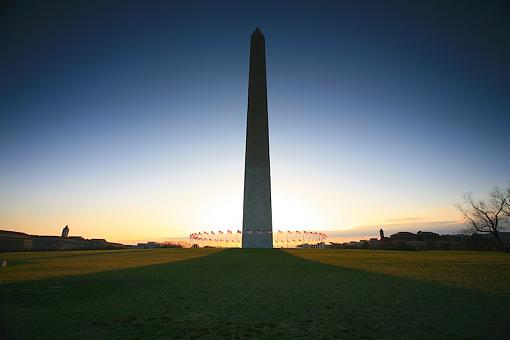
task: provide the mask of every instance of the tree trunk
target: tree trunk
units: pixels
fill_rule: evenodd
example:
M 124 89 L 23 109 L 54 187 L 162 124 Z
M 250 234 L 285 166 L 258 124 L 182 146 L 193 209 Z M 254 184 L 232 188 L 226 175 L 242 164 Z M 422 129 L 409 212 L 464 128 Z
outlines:
M 498 230 L 494 230 L 492 233 L 494 236 L 497 242 L 503 251 L 504 249 L 505 251 L 505 248 L 503 243 L 501 239 L 500 238 Z

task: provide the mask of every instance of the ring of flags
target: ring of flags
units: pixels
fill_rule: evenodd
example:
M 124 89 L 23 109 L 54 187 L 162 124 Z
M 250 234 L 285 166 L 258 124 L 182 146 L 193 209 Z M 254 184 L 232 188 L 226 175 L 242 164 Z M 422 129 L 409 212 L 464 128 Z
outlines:
M 256 233 L 260 234 L 264 233 L 273 234 L 273 247 L 278 248 L 294 248 L 300 245 L 307 244 L 319 244 L 324 243 L 327 237 L 325 233 L 320 232 L 300 230 L 292 231 L 292 230 L 272 232 L 271 229 L 264 230 L 258 229 L 255 230 L 247 229 L 245 233 L 250 234 Z M 225 231 L 219 230 L 217 232 L 211 231 L 210 232 L 206 231 L 195 233 L 191 233 L 189 236 L 189 242 L 192 247 L 241 247 L 242 243 L 242 231 L 240 230 L 235 231 L 229 230 Z

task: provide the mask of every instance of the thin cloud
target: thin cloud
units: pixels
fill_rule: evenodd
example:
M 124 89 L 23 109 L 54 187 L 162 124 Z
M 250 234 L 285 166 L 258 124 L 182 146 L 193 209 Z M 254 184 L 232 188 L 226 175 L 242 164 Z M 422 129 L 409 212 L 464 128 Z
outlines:
M 426 219 L 419 217 L 406 217 L 408 218 L 391 219 L 387 219 L 386 222 L 392 222 L 390 223 L 397 222 L 407 222 L 418 221 L 422 221 Z

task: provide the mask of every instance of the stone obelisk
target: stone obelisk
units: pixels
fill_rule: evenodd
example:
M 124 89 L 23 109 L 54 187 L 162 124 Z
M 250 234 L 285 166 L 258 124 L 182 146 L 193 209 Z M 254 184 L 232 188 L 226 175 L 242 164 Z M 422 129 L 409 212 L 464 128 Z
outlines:
M 261 31 L 257 28 L 251 37 L 247 118 L 245 168 L 243 214 L 242 248 L 272 248 L 273 244 L 272 237 L 272 217 L 270 171 L 268 118 L 265 51 L 265 38 Z

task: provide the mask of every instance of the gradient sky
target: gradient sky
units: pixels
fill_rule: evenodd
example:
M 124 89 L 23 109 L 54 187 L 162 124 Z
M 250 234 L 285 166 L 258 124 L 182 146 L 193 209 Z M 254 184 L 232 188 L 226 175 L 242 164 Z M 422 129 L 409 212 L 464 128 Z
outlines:
M 273 208 L 274 229 L 300 228 L 338 230 L 361 225 L 410 222 L 453 221 L 460 219 L 454 207 L 467 190 L 481 196 L 494 186 L 509 183 L 510 74 L 510 9 L 505 1 L 336 1 L 302 3 L 265 1 L 238 2 L 162 1 L 3 1 L 0 10 L 0 228 L 38 234 L 59 234 L 62 226 L 68 224 L 72 234 L 128 242 L 176 237 L 201 230 L 241 226 L 249 45 L 249 36 L 258 25 L 266 36 Z

